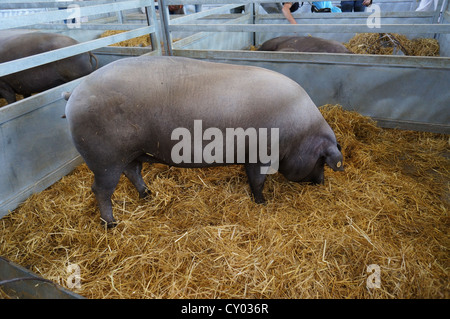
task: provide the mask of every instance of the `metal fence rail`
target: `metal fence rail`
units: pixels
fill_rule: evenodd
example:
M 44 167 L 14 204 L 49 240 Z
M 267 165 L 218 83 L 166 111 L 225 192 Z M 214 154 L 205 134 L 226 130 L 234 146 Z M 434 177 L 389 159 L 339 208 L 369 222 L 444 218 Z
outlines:
M 169 26 L 170 31 L 212 32 L 256 32 L 275 33 L 280 32 L 291 33 L 300 31 L 310 33 L 356 33 L 360 32 L 373 33 L 450 33 L 450 26 L 438 24 L 406 24 L 402 25 L 394 24 L 383 24 L 378 29 L 368 28 L 366 24 L 302 24 L 292 25 L 282 24 L 260 25 L 226 24 L 179 24 Z

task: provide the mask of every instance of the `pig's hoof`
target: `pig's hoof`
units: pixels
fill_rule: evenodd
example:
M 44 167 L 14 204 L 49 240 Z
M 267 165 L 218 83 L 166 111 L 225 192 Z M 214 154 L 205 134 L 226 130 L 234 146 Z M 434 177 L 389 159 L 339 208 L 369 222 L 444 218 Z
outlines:
M 151 191 L 149 189 L 145 189 L 143 192 L 139 192 L 139 196 L 142 200 L 143 199 L 147 197 L 151 194 Z
M 106 224 L 107 228 L 107 229 L 111 229 L 117 226 L 117 222 L 115 221 L 111 222 Z
M 264 198 L 265 197 L 255 197 L 254 199 L 255 203 L 260 204 L 266 204 L 266 202 Z
M 101 219 L 101 223 L 104 227 L 105 225 L 107 229 L 109 229 L 113 228 L 117 226 L 117 222 L 113 219 L 112 221 L 107 221 L 102 218 Z

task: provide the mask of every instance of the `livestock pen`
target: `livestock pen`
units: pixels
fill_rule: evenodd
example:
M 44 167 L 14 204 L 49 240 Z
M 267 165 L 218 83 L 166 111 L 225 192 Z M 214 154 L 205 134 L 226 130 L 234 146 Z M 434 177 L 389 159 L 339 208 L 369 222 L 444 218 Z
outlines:
M 25 273 L 32 271 L 75 292 L 71 297 L 107 298 L 448 298 L 448 226 L 450 149 L 449 145 L 450 101 L 449 14 L 447 1 L 440 1 L 444 11 L 416 12 L 410 10 L 380 11 L 380 28 L 370 28 L 366 23 L 372 12 L 315 14 L 303 11 L 294 15 L 299 24 L 290 26 L 281 14 L 267 14 L 252 1 L 200 0 L 159 0 L 157 13 L 153 1 L 80 1 L 80 16 L 103 15 L 72 29 L 61 23 L 46 23 L 71 18 L 70 10 L 52 10 L 2 21 L 0 29 L 21 28 L 66 33 L 79 40 L 80 45 L 0 65 L 0 76 L 90 50 L 98 56 L 101 66 L 120 58 L 144 54 L 180 56 L 218 62 L 258 66 L 282 73 L 299 83 L 318 106 L 343 147 L 345 173 L 326 170 L 325 184 L 319 186 L 291 184 L 278 174 L 268 179 L 265 190 L 267 205 L 252 203 L 243 170 L 238 166 L 202 169 L 179 169 L 162 165 L 145 165 L 143 173 L 152 193 L 148 200 L 140 200 L 129 182 L 122 179 L 113 197 L 114 209 L 120 224 L 108 231 L 100 226 L 95 200 L 90 189 L 93 177 L 72 145 L 63 115 L 65 102 L 60 93 L 72 90 L 81 79 L 0 108 L 1 149 L 0 222 L 0 255 L 28 269 L 13 265 Z M 312 35 L 344 42 L 361 32 L 372 33 L 400 33 L 412 37 L 437 38 L 440 44 L 440 57 L 387 56 L 314 53 L 248 51 L 248 47 L 261 45 L 265 40 L 281 35 Z M 211 9 L 188 15 L 168 15 L 167 5 L 211 4 Z M 24 281 L 3 285 L 5 297 L 26 291 L 39 296 L 34 281 Z M 112 47 L 108 45 L 149 33 L 153 35 L 152 47 Z M 73 264 L 79 271 L 79 285 L 70 286 L 68 268 Z M 52 8 L 71 4 L 41 0 L 38 5 Z M 103 38 L 97 37 L 106 30 L 130 31 Z M 11 1 L 0 9 L 17 8 L 22 1 Z M 11 278 L 11 272 L 0 268 L 0 280 Z M 230 10 L 245 5 L 243 14 L 231 14 Z M 138 11 L 147 6 L 147 15 Z M 29 0 L 28 7 L 37 7 Z

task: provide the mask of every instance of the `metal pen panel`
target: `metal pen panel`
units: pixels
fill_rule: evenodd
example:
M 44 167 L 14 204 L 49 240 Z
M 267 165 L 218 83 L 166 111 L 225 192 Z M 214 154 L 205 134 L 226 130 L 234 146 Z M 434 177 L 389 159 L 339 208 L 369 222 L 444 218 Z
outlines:
M 150 33 L 155 32 L 155 26 L 149 26 L 141 28 L 103 38 L 85 42 L 71 46 L 35 55 L 0 64 L 0 76 L 2 76 L 24 70 L 30 68 L 48 63 L 62 59 L 82 53 L 125 40 Z

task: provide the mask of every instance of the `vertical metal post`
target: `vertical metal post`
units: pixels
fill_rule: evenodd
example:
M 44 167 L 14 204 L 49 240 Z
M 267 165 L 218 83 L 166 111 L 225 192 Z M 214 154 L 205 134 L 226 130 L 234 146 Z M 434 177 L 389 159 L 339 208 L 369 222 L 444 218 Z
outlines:
M 441 9 L 443 4 L 444 0 L 438 0 L 437 6 L 436 10 L 435 10 L 432 18 L 432 22 L 433 24 L 438 23 L 439 18 Z
M 445 11 L 448 4 L 449 3 L 445 3 L 449 0 L 439 0 L 437 4 L 437 7 L 434 13 L 432 18 L 432 22 L 433 24 L 437 24 L 440 23 L 441 19 L 441 16 Z M 440 35 L 439 33 L 435 33 L 434 35 L 434 39 L 439 39 Z M 441 7 L 443 10 L 442 14 L 441 12 Z M 443 7 L 443 3 L 445 4 Z
M 117 15 L 118 21 L 119 24 L 123 24 L 123 15 L 122 11 L 117 11 Z M 113 1 L 116 2 L 117 2 L 117 0 Z
M 155 32 L 150 34 L 150 41 L 153 52 L 156 49 L 160 55 L 161 53 L 161 44 L 157 35 L 158 31 L 158 26 L 156 16 L 156 11 L 155 7 L 154 0 L 147 0 L 150 2 L 150 6 L 145 6 L 145 11 L 147 22 L 147 23 L 150 27 L 151 25 L 155 26 Z
M 169 30 L 169 12 L 168 8 L 165 4 L 165 0 L 158 0 L 160 16 L 163 40 L 165 55 L 172 56 L 173 54 L 172 49 L 172 45 L 171 36 Z
M 253 24 L 259 24 L 260 22 L 260 4 L 258 3 L 253 3 L 253 9 L 254 15 L 253 20 Z M 255 31 L 254 34 L 254 43 L 253 45 L 255 46 L 259 44 L 261 36 L 260 35 L 260 34 Z
M 256 24 L 256 6 L 257 4 L 253 2 L 251 5 L 252 11 L 252 24 Z M 253 32 L 252 41 L 253 42 L 252 45 L 255 46 L 256 46 L 256 32 Z

